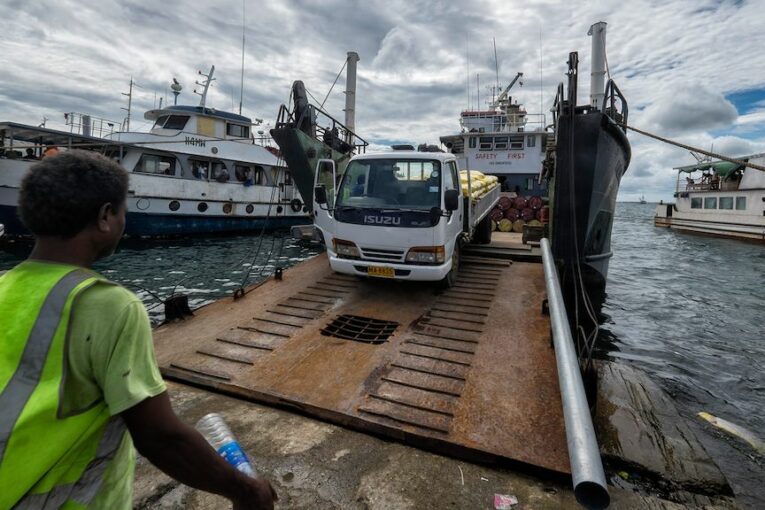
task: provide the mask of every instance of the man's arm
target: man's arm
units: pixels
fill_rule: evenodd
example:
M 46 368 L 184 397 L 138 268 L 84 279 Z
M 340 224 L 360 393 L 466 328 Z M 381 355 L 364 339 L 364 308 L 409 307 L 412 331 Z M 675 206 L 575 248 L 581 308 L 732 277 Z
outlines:
M 137 450 L 153 464 L 173 478 L 191 487 L 224 496 L 233 502 L 235 510 L 254 509 L 273 509 L 276 493 L 268 482 L 259 478 L 253 479 L 238 471 L 219 455 L 195 429 L 185 424 L 177 417 L 172 408 L 166 391 L 154 397 L 148 398 L 121 413 L 125 421 Z

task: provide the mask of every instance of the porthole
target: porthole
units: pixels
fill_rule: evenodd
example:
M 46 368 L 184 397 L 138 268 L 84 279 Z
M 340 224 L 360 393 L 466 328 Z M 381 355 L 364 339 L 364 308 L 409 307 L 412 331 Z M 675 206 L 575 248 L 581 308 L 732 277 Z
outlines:
M 230 203 L 224 203 L 222 207 L 222 210 L 224 214 L 231 214 L 233 209 L 233 205 Z
M 150 205 L 150 201 L 148 199 L 140 198 L 136 203 L 136 208 L 143 211 L 144 210 L 148 209 Z
M 254 205 L 252 204 L 248 204 L 246 207 L 246 211 L 248 214 L 252 214 L 254 211 Z
M 280 204 L 280 206 L 277 206 L 276 210 L 277 214 L 281 214 L 283 212 L 283 208 Z
M 208 208 L 208 204 L 204 202 L 200 202 L 202 203 L 199 203 L 197 208 L 199 212 L 205 212 Z
M 179 210 L 180 206 L 180 202 L 176 200 L 174 200 L 170 202 L 168 206 L 171 211 L 175 211 Z

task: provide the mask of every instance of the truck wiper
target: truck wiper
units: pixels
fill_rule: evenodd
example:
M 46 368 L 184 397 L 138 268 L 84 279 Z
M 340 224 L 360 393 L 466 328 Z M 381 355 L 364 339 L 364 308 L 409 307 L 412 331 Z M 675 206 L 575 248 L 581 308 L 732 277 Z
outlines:
M 428 209 L 423 209 L 403 208 L 377 208 L 375 209 L 383 213 L 388 212 L 411 212 L 424 213 L 428 213 L 431 211 Z

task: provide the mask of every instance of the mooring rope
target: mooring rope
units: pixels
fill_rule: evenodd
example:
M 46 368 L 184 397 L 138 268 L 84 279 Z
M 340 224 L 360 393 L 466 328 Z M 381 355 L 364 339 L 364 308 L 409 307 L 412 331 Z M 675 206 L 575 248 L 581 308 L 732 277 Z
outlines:
M 713 158 L 748 167 L 761 171 L 765 171 L 765 166 L 755 164 L 720 154 L 687 145 L 640 129 L 623 123 L 620 123 L 619 125 L 643 135 L 690 151 L 699 153 Z

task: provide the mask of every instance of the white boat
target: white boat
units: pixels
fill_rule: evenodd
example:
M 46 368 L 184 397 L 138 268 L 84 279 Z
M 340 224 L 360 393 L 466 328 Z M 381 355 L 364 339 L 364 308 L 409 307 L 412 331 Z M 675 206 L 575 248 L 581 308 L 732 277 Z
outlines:
M 761 242 L 765 242 L 765 171 L 725 161 L 702 161 L 696 164 L 674 168 L 678 171 L 676 191 L 674 195 L 677 203 L 661 204 L 657 206 L 655 217 L 655 225 L 695 233 Z M 733 159 L 762 166 L 765 162 L 765 153 Z
M 641 195 L 640 200 L 639 198 L 639 203 L 642 204 L 646 204 L 647 202 L 644 196 L 645 195 Z
M 21 179 L 27 170 L 42 154 L 45 147 L 54 145 L 61 149 L 76 148 L 98 151 L 118 161 L 130 174 L 126 236 L 156 237 L 270 230 L 306 222 L 307 211 L 277 148 L 268 146 L 270 139 L 254 137 L 252 131 L 254 125 L 249 117 L 205 107 L 206 87 L 199 106 L 174 105 L 146 112 L 144 118 L 155 123 L 149 132 L 115 132 L 100 136 L 92 136 L 93 119 L 84 115 L 68 114 L 68 122 L 81 128 L 78 133 L 55 130 L 9 122 L 0 123 L 2 146 L 0 157 L 0 223 L 5 223 L 6 235 L 15 236 L 29 234 L 17 218 L 16 207 Z M 212 80 L 213 66 L 205 84 Z
M 460 168 L 476 170 L 498 177 L 504 191 L 514 191 L 521 195 L 547 195 L 546 183 L 538 181 L 545 155 L 548 133 L 545 129 L 545 114 L 530 114 L 509 95 L 510 90 L 524 73 L 518 73 L 515 78 L 489 105 L 487 110 L 468 109 L 461 112 L 460 119 L 461 131 L 457 134 L 442 136 L 440 140 L 450 152 L 457 156 Z

